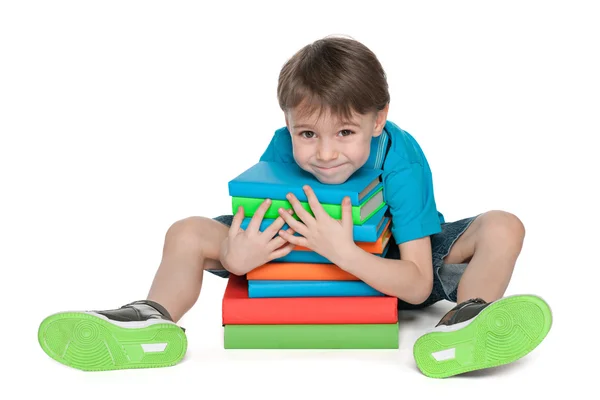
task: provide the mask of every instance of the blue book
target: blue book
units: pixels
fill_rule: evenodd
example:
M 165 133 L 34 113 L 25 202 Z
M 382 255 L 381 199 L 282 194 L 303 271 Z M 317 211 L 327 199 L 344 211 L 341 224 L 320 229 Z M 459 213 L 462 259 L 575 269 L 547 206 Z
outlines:
M 375 242 L 381 235 L 389 219 L 386 213 L 389 207 L 388 205 L 384 205 L 382 208 L 365 221 L 363 225 L 353 225 L 353 237 L 355 242 Z M 262 232 L 276 220 L 274 219 L 267 219 L 263 219 L 258 231 Z M 241 224 L 241 229 L 247 229 L 252 217 L 245 217 Z M 289 228 L 288 224 L 284 224 L 282 228 L 283 230 L 287 230 Z M 300 235 L 295 232 L 296 237 Z
M 276 280 L 248 280 L 248 288 L 249 298 L 271 298 L 294 297 L 357 297 L 384 296 L 384 294 L 378 291 L 361 281 L 298 281 Z
M 273 260 L 273 262 L 279 262 L 302 263 L 318 263 L 333 264 L 330 260 L 315 252 L 311 251 L 293 251 L 282 257 Z M 384 249 L 383 254 L 374 254 L 380 257 L 385 257 L 389 249 L 389 243 Z
M 273 200 L 286 200 L 287 193 L 293 193 L 301 203 L 308 200 L 302 188 L 306 184 L 312 188 L 321 204 L 341 204 L 344 197 L 349 196 L 352 206 L 359 206 L 382 186 L 381 180 L 382 170 L 362 168 L 358 170 L 345 182 L 341 184 L 325 184 L 320 182 L 311 174 L 303 170 L 295 163 L 268 162 L 262 161 L 257 163 L 233 179 L 228 183 L 229 195 L 234 197 L 262 199 L 269 198 Z

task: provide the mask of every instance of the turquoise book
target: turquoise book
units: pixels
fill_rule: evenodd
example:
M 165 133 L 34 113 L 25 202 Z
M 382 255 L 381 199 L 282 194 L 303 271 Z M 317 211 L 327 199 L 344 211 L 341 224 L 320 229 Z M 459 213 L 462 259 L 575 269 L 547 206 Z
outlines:
M 279 216 L 278 208 L 288 209 L 292 208 L 285 195 L 292 192 L 300 202 L 302 207 L 312 214 L 303 186 L 308 185 L 312 188 L 316 196 L 326 212 L 334 219 L 341 219 L 341 203 L 344 197 L 349 197 L 352 205 L 352 219 L 354 225 L 362 225 L 372 216 L 385 206 L 383 191 L 383 185 L 381 181 L 382 169 L 358 169 L 346 182 L 339 184 L 324 184 L 320 182 L 311 174 L 303 170 L 296 163 L 267 162 L 263 161 L 257 163 L 233 179 L 228 184 L 229 194 L 232 198 L 232 214 L 236 213 L 239 206 L 243 207 L 245 217 L 252 217 L 264 200 L 268 198 L 272 200 L 271 205 L 265 214 L 265 218 L 275 219 Z
M 294 250 L 284 256 L 272 260 L 272 262 L 279 263 L 287 262 L 288 263 L 314 263 L 329 264 L 333 264 L 330 260 L 315 252 L 311 251 L 300 251 Z M 382 253 L 370 253 L 380 257 L 385 257 L 389 249 L 389 243 L 388 243 Z
M 269 298 L 304 297 L 353 297 L 384 296 L 384 294 L 371 287 L 362 281 L 303 281 L 281 280 L 248 280 L 248 288 L 249 298 Z
M 361 225 L 353 225 L 353 240 L 356 242 L 376 242 L 381 235 L 390 217 L 386 213 L 389 208 L 386 204 L 381 208 Z M 259 227 L 259 231 L 262 232 L 272 224 L 276 219 L 263 219 Z M 252 218 L 250 216 L 243 219 L 240 227 L 245 230 L 248 226 Z M 284 224 L 281 230 L 286 230 L 289 228 L 288 224 Z M 297 232 L 295 235 L 300 236 Z

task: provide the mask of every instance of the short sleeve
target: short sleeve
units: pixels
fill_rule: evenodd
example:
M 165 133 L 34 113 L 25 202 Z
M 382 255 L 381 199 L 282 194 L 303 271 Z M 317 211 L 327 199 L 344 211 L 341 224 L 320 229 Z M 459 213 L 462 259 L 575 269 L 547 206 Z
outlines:
M 418 162 L 405 160 L 394 154 L 389 154 L 384 167 L 383 177 L 384 189 L 384 198 L 389 207 L 392 221 L 392 234 L 397 244 L 406 242 L 431 235 L 441 231 L 441 223 L 434 197 L 431 173 L 427 164 Z
M 261 156 L 259 161 L 265 161 L 289 163 L 294 162 L 292 144 L 290 134 L 287 128 L 286 127 L 276 130 L 268 146 Z

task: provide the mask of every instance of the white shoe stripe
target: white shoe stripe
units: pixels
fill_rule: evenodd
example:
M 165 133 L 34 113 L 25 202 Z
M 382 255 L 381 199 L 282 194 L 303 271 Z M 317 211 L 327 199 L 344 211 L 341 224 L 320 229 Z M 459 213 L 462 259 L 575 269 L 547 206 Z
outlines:
M 152 352 L 162 352 L 166 349 L 167 343 L 154 343 L 152 344 L 141 344 L 142 348 L 143 349 L 145 353 Z
M 444 350 L 432 353 L 432 355 L 436 360 L 437 361 L 443 361 L 456 358 L 455 357 L 455 348 L 452 348 Z

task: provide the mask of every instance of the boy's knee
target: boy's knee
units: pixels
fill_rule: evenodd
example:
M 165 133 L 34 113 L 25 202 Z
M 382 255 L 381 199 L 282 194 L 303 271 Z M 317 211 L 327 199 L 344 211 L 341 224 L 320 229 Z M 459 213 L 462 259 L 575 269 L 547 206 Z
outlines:
M 525 227 L 521 220 L 515 215 L 506 211 L 494 210 L 486 213 L 480 216 L 481 220 L 481 224 L 482 236 L 493 241 L 498 244 L 501 243 L 510 248 L 513 248 L 517 250 L 521 250 L 525 235 Z
M 203 236 L 210 230 L 206 228 L 209 224 L 210 219 L 203 217 L 189 217 L 177 221 L 171 225 L 167 231 L 165 242 L 172 245 L 183 246 L 188 249 L 201 248 L 204 241 Z

